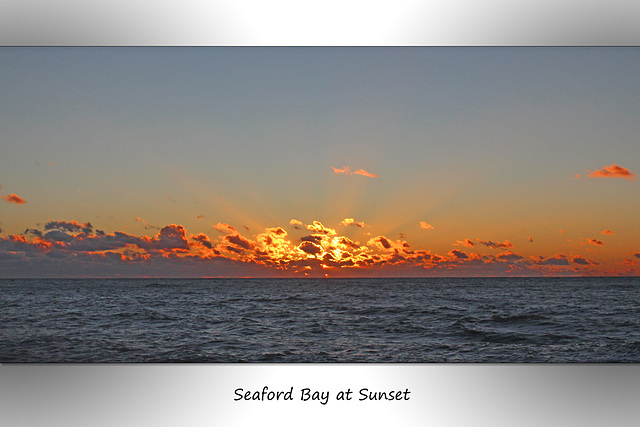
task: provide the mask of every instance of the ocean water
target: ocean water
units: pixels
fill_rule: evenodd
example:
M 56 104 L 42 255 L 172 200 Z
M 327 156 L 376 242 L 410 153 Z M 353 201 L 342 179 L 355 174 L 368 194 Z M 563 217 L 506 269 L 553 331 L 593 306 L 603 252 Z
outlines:
M 415 363 L 452 362 L 516 363 L 529 362 L 552 363 L 640 362 L 640 278 L 530 278 L 410 279 L 33 279 L 0 280 L 0 362 L 102 362 L 196 362 L 217 363 L 240 362 L 279 362 L 300 363 L 335 362 Z

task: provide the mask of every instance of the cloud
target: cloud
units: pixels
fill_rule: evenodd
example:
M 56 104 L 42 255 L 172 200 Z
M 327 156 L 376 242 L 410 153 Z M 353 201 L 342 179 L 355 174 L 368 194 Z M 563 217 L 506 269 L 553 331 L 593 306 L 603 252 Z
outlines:
M 306 225 L 306 228 L 311 231 L 322 234 L 332 235 L 336 235 L 336 230 L 334 229 L 328 228 L 324 226 L 321 222 L 317 221 L 313 221 L 313 223 L 309 225 Z
M 586 238 L 588 239 L 585 239 L 588 244 L 599 246 L 603 246 L 606 244 L 600 240 L 595 239 L 591 238 Z
M 586 265 L 597 265 L 598 263 L 588 260 L 580 256 L 574 256 L 571 261 L 571 262 L 575 264 Z
M 334 173 L 336 174 L 355 175 L 359 175 L 372 178 L 376 178 L 380 176 L 375 174 L 365 171 L 367 170 L 361 169 L 355 171 L 351 171 L 349 166 L 344 166 L 342 169 L 331 167 Z
M 629 180 L 634 180 L 636 174 L 632 172 L 625 168 L 615 164 L 607 165 L 603 169 L 592 172 L 586 176 L 593 178 L 623 178 Z M 588 169 L 586 172 L 590 172 Z
M 554 257 L 539 261 L 538 264 L 542 265 L 561 266 L 565 266 L 569 264 L 568 260 L 564 254 L 556 254 Z
M 144 226 L 145 229 L 155 229 L 160 230 L 161 228 L 162 227 L 155 226 L 148 223 L 143 219 L 140 217 L 136 217 L 136 222 L 141 222 Z
M 43 236 L 43 232 L 40 230 L 32 228 L 27 228 L 24 232 L 24 234 L 32 234 L 38 237 L 42 238 Z
M 59 230 L 54 230 L 47 232 L 44 236 L 45 239 L 56 242 L 70 242 L 74 240 L 74 236 Z
M 233 234 L 235 235 L 229 235 L 225 236 L 225 238 L 228 242 L 233 244 L 234 245 L 240 247 L 244 249 L 250 249 L 254 247 L 254 243 L 243 237 L 238 234 Z
M 188 249 L 189 245 L 186 236 L 186 231 L 182 225 L 169 224 L 161 229 L 157 237 L 157 244 L 155 249 L 174 249 L 178 248 L 183 249 Z
M 27 203 L 24 199 L 20 197 L 15 194 L 11 194 L 9 195 L 3 195 L 1 196 L 3 200 L 9 203 L 19 204 L 23 204 Z
M 449 255 L 457 259 L 468 259 L 468 255 L 464 252 L 459 250 L 454 249 L 449 252 Z
M 353 174 L 365 176 L 365 177 L 376 178 L 380 176 L 366 171 L 364 169 L 360 169 L 358 170 L 353 172 Z
M 383 236 L 379 236 L 377 237 L 369 240 L 368 245 L 369 245 L 373 243 L 377 243 L 385 249 L 391 249 L 392 247 L 391 241 Z
M 355 250 L 360 249 L 360 246 L 358 242 L 354 242 L 348 238 L 346 237 L 342 237 L 338 239 L 338 244 L 343 246 L 348 249 Z
M 350 174 L 350 170 L 349 166 L 346 166 L 342 169 L 337 168 L 333 167 L 330 168 L 332 168 L 334 173 L 337 174 Z
M 475 245 L 473 241 L 469 239 L 465 239 L 464 241 L 457 240 L 455 244 L 453 244 L 457 246 L 460 245 L 468 247 L 474 247 Z
M 505 248 L 509 248 L 514 246 L 507 240 L 503 243 L 499 242 L 487 241 L 483 241 L 479 239 L 476 239 L 479 243 L 483 245 L 493 249 L 500 248 L 504 249 Z
M 302 229 L 303 223 L 300 221 L 296 219 L 291 219 L 289 223 L 291 225 L 295 228 L 293 229 Z
M 215 229 L 222 233 L 227 234 L 234 234 L 239 232 L 232 226 L 226 223 L 222 223 L 218 222 L 217 224 L 212 226 Z
M 304 236 L 299 239 L 303 242 L 311 242 L 317 244 L 321 244 L 324 239 L 322 238 L 325 236 L 319 235 L 311 235 L 307 236 Z
M 607 229 L 608 230 L 603 230 L 601 233 L 601 234 L 606 235 L 614 235 L 616 234 L 612 231 Z
M 92 224 L 73 221 L 50 221 L 43 225 L 26 229 L 23 235 L 0 236 L 0 277 L 22 277 L 31 274 L 70 276 L 75 275 L 149 275 L 192 276 L 220 276 L 224 270 L 235 277 L 255 275 L 260 277 L 301 275 L 322 276 L 327 273 L 338 276 L 434 276 L 575 274 L 585 274 L 585 266 L 589 267 L 589 274 L 610 273 L 602 267 L 597 271 L 592 267 L 598 263 L 580 256 L 557 254 L 552 257 L 537 256 L 526 259 L 508 249 L 510 241 L 498 242 L 467 239 L 456 243 L 469 247 L 481 245 L 503 249 L 498 255 L 484 255 L 453 249 L 444 255 L 421 249 L 413 250 L 405 240 L 394 240 L 382 235 L 370 239 L 364 244 L 353 241 L 316 221 L 308 226 L 312 232 L 294 242 L 283 227 L 266 228 L 253 238 L 243 237 L 232 225 L 220 223 L 212 227 L 224 233 L 213 241 L 206 233 L 188 234 L 182 225 L 171 224 L 164 227 L 154 236 L 137 236 L 117 231 L 109 234 L 93 229 Z M 640 252 L 636 252 L 624 262 L 632 268 L 640 264 Z
M 433 229 L 435 228 L 431 225 L 423 221 L 420 221 L 419 224 L 420 228 L 426 230 Z
M 207 235 L 203 233 L 200 233 L 196 235 L 190 235 L 189 238 L 200 243 L 207 248 L 211 249 L 213 248 L 212 243 L 211 241 Z
M 314 243 L 307 241 L 305 241 L 299 245 L 298 248 L 304 252 L 311 255 L 316 255 L 322 252 L 323 251 L 322 247 Z
M 90 235 L 93 231 L 93 225 L 89 222 L 81 224 L 76 221 L 56 221 L 50 220 L 44 225 L 44 230 L 57 230 L 64 231 L 72 233 L 81 231 Z
M 524 258 L 520 255 L 516 253 L 512 252 L 508 250 L 508 251 L 502 253 L 496 256 L 496 259 L 500 261 L 505 261 L 510 262 L 517 261 L 522 259 Z
M 365 222 L 356 222 L 354 218 L 345 218 L 344 220 L 340 222 L 340 225 L 347 226 L 353 226 L 361 228 L 367 227 L 366 226 Z

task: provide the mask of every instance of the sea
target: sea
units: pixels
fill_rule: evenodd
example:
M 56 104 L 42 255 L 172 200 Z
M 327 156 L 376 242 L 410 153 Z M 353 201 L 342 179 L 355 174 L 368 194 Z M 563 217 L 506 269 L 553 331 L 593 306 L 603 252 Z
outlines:
M 640 363 L 640 277 L 619 278 L 394 278 L 338 279 L 0 279 L 0 363 L 442 363 Z

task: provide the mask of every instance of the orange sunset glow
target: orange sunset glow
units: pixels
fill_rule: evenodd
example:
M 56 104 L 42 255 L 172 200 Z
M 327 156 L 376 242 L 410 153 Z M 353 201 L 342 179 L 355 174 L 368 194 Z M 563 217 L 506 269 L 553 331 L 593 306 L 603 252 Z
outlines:
M 187 277 L 572 276 L 640 275 L 640 238 L 637 143 L 640 137 L 637 75 L 640 65 L 638 48 L 603 49 L 269 48 L 234 49 L 54 48 L 50 49 L 4 48 L 1 85 L 7 100 L 3 154 L 0 160 L 0 276 L 5 277 Z

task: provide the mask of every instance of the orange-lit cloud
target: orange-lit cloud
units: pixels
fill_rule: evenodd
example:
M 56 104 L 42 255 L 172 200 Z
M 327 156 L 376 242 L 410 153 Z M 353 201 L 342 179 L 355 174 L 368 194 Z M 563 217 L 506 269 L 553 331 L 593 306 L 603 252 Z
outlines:
M 503 243 L 499 242 L 488 241 L 484 241 L 479 239 L 476 239 L 479 243 L 483 245 L 493 249 L 500 248 L 509 248 L 514 246 L 508 240 Z
M 543 265 L 561 266 L 565 266 L 569 264 L 569 260 L 567 259 L 566 255 L 562 254 L 556 254 L 555 256 L 547 259 L 543 259 L 538 262 L 538 264 Z
M 616 234 L 612 231 L 607 229 L 608 230 L 603 230 L 601 233 L 601 234 L 606 235 L 614 235 Z
M 636 174 L 632 172 L 625 168 L 615 164 L 607 165 L 603 169 L 592 172 L 586 176 L 593 178 L 623 178 L 629 180 L 634 180 Z
M 344 166 L 342 169 L 333 167 L 331 167 L 334 173 L 336 174 L 355 175 L 359 175 L 372 178 L 376 178 L 380 176 L 375 174 L 365 171 L 367 170 L 361 169 L 355 171 L 351 171 L 349 166 Z
M 465 252 L 458 250 L 454 250 L 456 249 L 449 251 L 449 255 L 457 259 L 467 259 L 468 257 L 468 256 Z
M 213 249 L 212 243 L 210 239 L 207 235 L 203 233 L 200 233 L 196 235 L 190 235 L 189 238 L 196 241 L 200 243 L 204 246 L 209 249 Z
M 306 228 L 312 233 L 293 240 L 285 227 L 270 227 L 255 235 L 243 235 L 231 224 L 219 223 L 212 227 L 221 232 L 216 239 L 202 233 L 188 235 L 182 225 L 171 224 L 161 228 L 155 236 L 137 236 L 117 231 L 109 234 L 94 228 L 90 222 L 64 221 L 49 221 L 44 225 L 25 229 L 25 235 L 0 236 L 0 276 L 27 274 L 38 271 L 44 276 L 60 274 L 64 267 L 68 273 L 94 275 L 105 274 L 152 275 L 261 276 L 339 276 L 508 275 L 575 274 L 592 274 L 598 271 L 609 274 L 614 270 L 599 267 L 597 260 L 590 260 L 578 255 L 569 256 L 559 253 L 551 257 L 541 255 L 525 257 L 510 250 L 511 244 L 507 239 L 504 243 L 469 239 L 455 242 L 470 248 L 482 246 L 503 249 L 497 256 L 452 249 L 443 255 L 424 249 L 413 249 L 408 242 L 379 235 L 362 244 L 338 233 L 316 220 Z M 631 274 L 640 263 L 640 252 L 635 252 L 629 259 L 621 260 L 617 264 L 629 266 Z M 295 220 L 289 227 L 300 226 Z
M 358 170 L 353 172 L 353 174 L 360 175 L 367 177 L 376 178 L 380 176 L 375 174 L 365 171 L 367 170 L 361 169 Z
M 598 263 L 586 259 L 580 256 L 574 256 L 571 261 L 572 263 L 582 265 L 598 265 Z
M 15 194 L 11 194 L 9 195 L 3 195 L 1 196 L 3 200 L 9 203 L 19 204 L 23 204 L 27 203 L 24 199 L 20 197 Z
M 520 255 L 509 250 L 506 251 L 496 256 L 496 259 L 502 261 L 510 262 L 517 261 L 522 259 L 524 258 Z
M 586 243 L 593 245 L 599 246 L 603 246 L 606 244 L 600 240 L 595 239 L 591 238 L 587 238 L 586 241 Z
M 464 241 L 457 240 L 455 244 L 453 244 L 457 246 L 460 245 L 468 247 L 474 247 L 475 245 L 473 241 L 469 239 L 465 239 Z
M 344 220 L 340 222 L 340 225 L 345 226 L 353 226 L 361 228 L 367 227 L 366 226 L 365 222 L 356 222 L 354 218 L 345 218 Z
M 424 221 L 420 221 L 419 224 L 420 228 L 425 230 L 434 229 L 434 227 L 433 226 L 429 224 Z
M 321 222 L 317 221 L 313 221 L 313 223 L 309 225 L 305 225 L 307 229 L 316 233 L 318 233 L 330 235 L 336 235 L 336 230 L 334 229 L 328 228 L 324 226 Z
M 222 233 L 227 234 L 237 233 L 237 230 L 232 226 L 228 224 L 218 222 L 217 224 L 212 226 L 215 229 Z
M 304 224 L 300 221 L 296 219 L 291 219 L 289 223 L 291 225 L 296 229 L 302 229 L 303 225 Z

